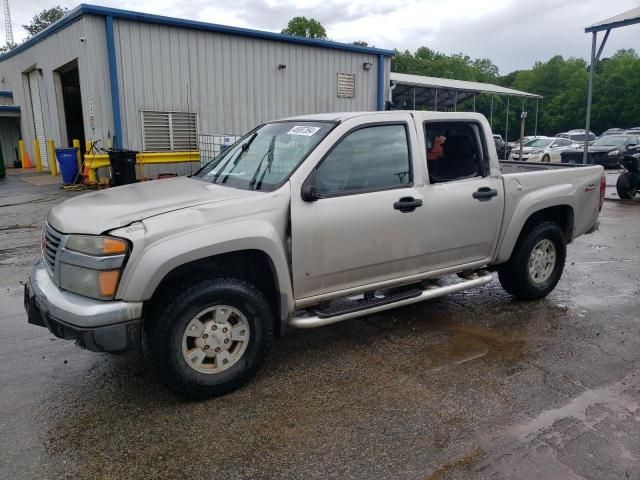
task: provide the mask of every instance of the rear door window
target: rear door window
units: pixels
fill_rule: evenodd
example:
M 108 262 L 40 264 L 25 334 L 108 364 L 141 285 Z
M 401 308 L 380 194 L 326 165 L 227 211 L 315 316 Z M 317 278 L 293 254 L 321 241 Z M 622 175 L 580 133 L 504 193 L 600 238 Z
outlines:
M 428 170 L 431 183 L 439 183 L 448 182 L 483 176 L 486 171 L 482 147 L 479 140 L 478 128 L 476 124 L 461 122 L 450 123 L 428 122 L 424 124 Z

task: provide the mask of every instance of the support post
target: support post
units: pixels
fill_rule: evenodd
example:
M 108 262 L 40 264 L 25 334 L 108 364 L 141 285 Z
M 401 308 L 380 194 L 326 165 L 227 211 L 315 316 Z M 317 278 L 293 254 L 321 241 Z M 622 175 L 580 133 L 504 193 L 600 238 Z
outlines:
M 583 149 L 583 164 L 587 164 L 588 153 L 588 149 L 590 125 L 590 121 L 592 102 L 593 81 L 596 59 L 596 52 L 597 32 L 592 32 L 592 45 L 589 72 L 587 99 L 587 105 L 585 129 L 586 132 Z
M 538 100 L 536 97 L 536 104 L 535 119 L 534 132 L 534 136 L 538 137 L 537 136 L 537 132 L 538 114 Z
M 42 161 L 40 149 L 39 142 L 38 140 L 33 140 L 34 158 L 35 156 L 36 168 L 37 172 L 40 173 L 42 172 Z
M 455 94 L 454 105 L 454 112 L 457 112 L 457 103 L 458 93 L 456 90 Z
M 78 172 L 82 174 L 82 155 L 80 147 L 80 143 L 79 139 L 73 139 L 72 141 L 72 145 L 76 150 L 77 163 L 78 167 Z
M 415 101 L 416 97 L 416 89 L 415 85 L 412 89 L 413 99 L 413 105 L 412 110 L 415 110 L 416 105 Z
M 476 112 L 476 95 L 474 92 L 473 99 L 473 112 Z
M 50 165 L 51 175 L 53 176 L 58 176 L 57 161 L 55 153 L 55 147 L 54 140 L 49 140 L 47 141 L 48 149 L 48 156 L 50 160 Z
M 493 128 L 493 111 L 494 95 L 491 95 L 490 110 L 490 126 L 492 130 Z
M 510 98 L 511 97 L 507 96 L 506 116 L 505 131 L 505 142 L 509 141 L 508 140 L 508 134 L 509 114 L 509 104 Z
M 435 100 L 434 111 L 437 111 L 438 103 L 438 90 L 436 87 L 435 92 Z

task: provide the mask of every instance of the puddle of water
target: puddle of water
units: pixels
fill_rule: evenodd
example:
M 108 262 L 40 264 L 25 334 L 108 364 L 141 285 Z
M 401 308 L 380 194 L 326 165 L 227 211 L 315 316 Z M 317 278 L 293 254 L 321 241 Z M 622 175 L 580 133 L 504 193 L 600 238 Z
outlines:
M 640 383 L 636 375 L 632 373 L 624 379 L 604 387 L 588 390 L 573 399 L 568 403 L 558 408 L 548 410 L 543 412 L 528 422 L 514 426 L 509 430 L 512 436 L 524 443 L 534 438 L 537 434 L 548 430 L 557 422 L 564 419 L 573 418 L 583 423 L 587 428 L 591 428 L 600 421 L 599 417 L 590 415 L 588 411 L 590 407 L 600 404 L 605 406 L 608 410 L 633 414 L 640 410 L 640 404 L 624 396 L 623 392 L 630 388 L 630 382 Z

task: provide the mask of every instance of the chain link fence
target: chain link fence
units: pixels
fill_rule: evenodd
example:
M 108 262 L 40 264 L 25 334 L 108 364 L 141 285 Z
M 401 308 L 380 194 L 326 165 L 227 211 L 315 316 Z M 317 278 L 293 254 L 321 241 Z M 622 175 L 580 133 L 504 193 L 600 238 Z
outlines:
M 240 135 L 226 134 L 217 134 L 213 135 L 209 134 L 198 134 L 198 149 L 200 153 L 200 159 L 202 166 L 215 158 L 223 151 L 242 137 Z

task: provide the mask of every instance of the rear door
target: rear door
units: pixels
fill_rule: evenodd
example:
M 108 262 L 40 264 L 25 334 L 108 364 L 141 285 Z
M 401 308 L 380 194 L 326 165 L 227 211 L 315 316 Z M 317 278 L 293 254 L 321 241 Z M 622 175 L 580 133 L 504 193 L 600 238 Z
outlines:
M 292 178 L 292 249 L 292 271 L 296 300 L 346 290 L 419 272 L 420 266 L 415 258 L 420 255 L 422 246 L 419 236 L 419 224 L 416 219 L 424 208 L 421 190 L 415 186 L 412 147 L 416 141 L 415 127 L 409 114 L 397 113 L 376 117 L 366 116 L 366 123 L 348 122 L 337 127 L 325 141 L 332 146 L 321 158 L 310 158 L 307 164 L 312 167 Z M 315 198 L 309 198 L 309 192 L 314 192 Z M 378 117 L 385 121 L 370 121 Z
M 504 205 L 502 180 L 499 172 L 491 172 L 489 151 L 482 125 L 478 122 L 470 121 L 440 122 L 436 120 L 423 123 L 427 157 L 429 183 L 425 192 L 425 206 L 421 212 L 423 224 L 423 270 L 430 271 L 465 265 L 489 262 L 498 237 Z M 442 141 L 442 151 L 434 153 L 433 146 Z

